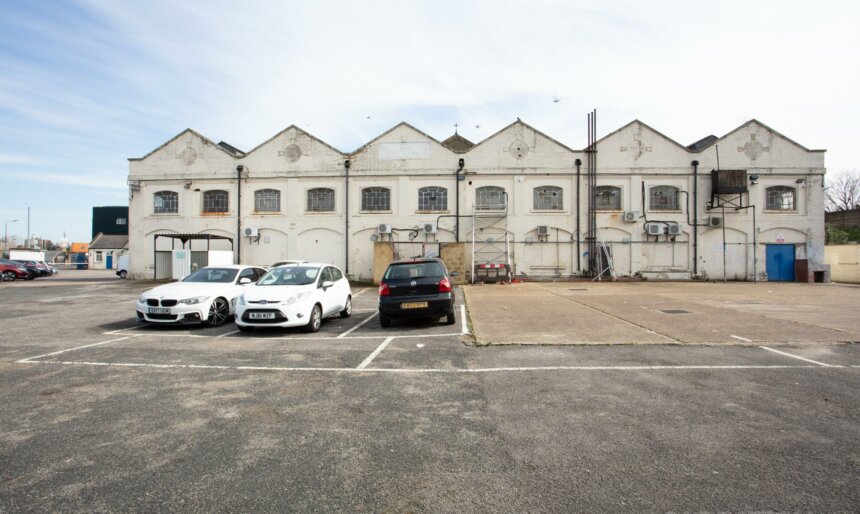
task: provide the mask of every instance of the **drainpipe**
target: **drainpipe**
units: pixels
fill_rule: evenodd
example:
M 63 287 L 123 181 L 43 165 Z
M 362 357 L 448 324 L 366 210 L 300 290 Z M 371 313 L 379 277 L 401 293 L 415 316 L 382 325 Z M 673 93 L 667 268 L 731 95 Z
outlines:
M 345 259 L 344 274 L 348 275 L 349 271 L 349 193 L 349 171 L 351 163 L 349 159 L 344 160 L 345 182 L 345 239 Z
M 693 188 L 693 255 L 694 259 L 693 264 L 693 276 L 698 277 L 698 204 L 697 200 L 698 194 L 698 167 L 699 163 L 696 159 L 690 163 L 693 167 L 693 177 L 694 181 Z
M 244 167 L 241 163 L 236 167 L 237 175 L 237 233 L 236 256 L 236 263 L 241 265 L 241 243 L 242 239 L 241 216 L 241 178 Z
M 460 215 L 459 184 L 461 180 L 461 173 L 464 168 L 465 162 L 463 158 L 458 159 L 458 167 L 455 173 L 455 199 L 456 207 L 455 230 L 455 241 L 460 242 Z
M 580 226 L 580 219 L 581 215 L 580 208 L 580 191 L 581 187 L 580 178 L 580 170 L 582 162 L 580 158 L 575 159 L 577 184 L 576 185 L 576 241 L 577 263 L 577 270 L 581 275 L 581 264 L 580 260 L 581 258 L 580 241 L 581 237 Z

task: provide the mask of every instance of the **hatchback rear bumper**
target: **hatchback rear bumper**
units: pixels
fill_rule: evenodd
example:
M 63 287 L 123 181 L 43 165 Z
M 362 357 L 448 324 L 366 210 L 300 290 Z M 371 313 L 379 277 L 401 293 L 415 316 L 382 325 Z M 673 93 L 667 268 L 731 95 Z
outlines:
M 453 294 L 449 293 L 441 293 L 437 295 L 404 296 L 392 297 L 379 297 L 379 311 L 381 315 L 392 318 L 442 316 L 446 315 L 454 311 L 454 301 Z M 425 308 L 403 308 L 403 303 L 414 303 L 417 302 L 427 302 L 428 306 Z

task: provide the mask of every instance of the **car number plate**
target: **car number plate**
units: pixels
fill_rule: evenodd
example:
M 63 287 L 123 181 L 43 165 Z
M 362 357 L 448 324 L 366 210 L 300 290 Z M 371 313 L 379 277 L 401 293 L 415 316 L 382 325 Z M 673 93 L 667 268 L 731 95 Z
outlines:
M 427 308 L 428 306 L 428 302 L 405 302 L 401 304 L 401 309 L 410 309 Z
M 170 314 L 170 309 L 168 308 L 159 308 L 152 307 L 148 308 L 148 313 L 151 314 Z
M 258 313 L 253 312 L 249 313 L 249 319 L 275 319 L 275 313 Z

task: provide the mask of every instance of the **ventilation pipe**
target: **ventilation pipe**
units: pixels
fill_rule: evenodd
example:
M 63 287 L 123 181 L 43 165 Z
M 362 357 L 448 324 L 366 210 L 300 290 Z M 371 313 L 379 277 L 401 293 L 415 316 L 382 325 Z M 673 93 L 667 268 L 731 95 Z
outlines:
M 351 163 L 349 158 L 344 161 L 345 181 L 345 190 L 344 194 L 345 202 L 345 235 L 344 239 L 345 243 L 345 253 L 344 274 L 348 275 L 349 271 L 349 218 L 350 214 L 349 209 L 349 171 Z
M 240 164 L 236 166 L 237 176 L 236 174 L 237 182 L 237 233 L 236 256 L 236 263 L 241 265 L 241 251 L 242 235 L 241 212 L 241 183 L 242 173 L 244 170 L 244 166 Z
M 576 235 L 577 269 L 578 273 L 581 273 L 581 254 L 580 243 L 581 235 L 580 220 L 581 216 L 580 207 L 580 191 L 581 187 L 580 176 L 580 172 L 582 161 L 578 157 L 575 161 L 577 182 L 576 187 Z
M 693 274 L 694 278 L 698 276 L 698 200 L 698 169 L 699 163 L 697 160 L 693 160 L 691 164 L 693 168 L 693 237 Z
M 464 168 L 465 162 L 463 158 L 458 159 L 458 167 L 455 173 L 455 200 L 456 206 L 455 213 L 456 211 L 455 226 L 455 241 L 460 242 L 460 200 L 459 198 L 460 188 L 459 184 L 461 180 L 461 174 Z

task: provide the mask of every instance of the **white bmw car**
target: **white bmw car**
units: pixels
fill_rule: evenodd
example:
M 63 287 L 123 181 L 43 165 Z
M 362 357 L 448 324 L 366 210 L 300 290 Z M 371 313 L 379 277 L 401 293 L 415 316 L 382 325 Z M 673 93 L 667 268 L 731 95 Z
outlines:
M 313 263 L 302 263 L 294 265 L 277 267 L 271 270 L 252 286 L 248 286 L 237 302 L 235 321 L 240 330 L 246 331 L 254 327 L 304 327 L 307 332 L 318 332 L 324 318 L 336 314 L 344 318 L 349 317 L 352 312 L 351 288 L 347 280 L 339 268 L 327 264 Z
M 136 310 L 138 320 L 153 323 L 204 323 L 210 326 L 219 326 L 226 322 L 235 311 L 236 300 L 247 288 L 267 272 L 263 268 L 251 266 L 233 265 L 205 267 L 190 274 L 180 281 L 159 286 L 141 294 L 137 301 Z

